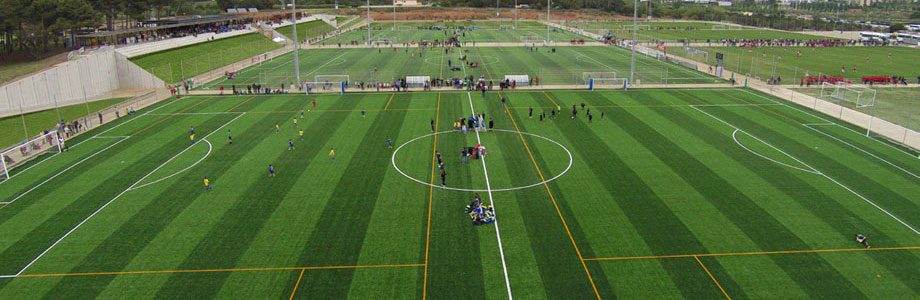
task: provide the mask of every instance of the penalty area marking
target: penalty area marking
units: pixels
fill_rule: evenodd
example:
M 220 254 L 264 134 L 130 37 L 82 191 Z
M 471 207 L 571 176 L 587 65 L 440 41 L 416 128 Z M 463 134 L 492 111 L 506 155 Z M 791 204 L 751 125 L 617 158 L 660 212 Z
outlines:
M 526 132 L 519 132 L 523 134 L 543 139 L 552 143 L 563 149 L 568 156 L 569 162 L 566 168 L 560 173 L 553 177 L 540 182 L 525 186 L 497 189 L 467 189 L 442 186 L 425 182 L 412 177 L 403 172 L 397 165 L 395 161 L 396 154 L 405 146 L 411 143 L 421 139 L 436 135 L 441 135 L 454 132 L 453 130 L 449 130 L 429 134 L 417 137 L 410 140 L 397 147 L 394 151 L 391 157 L 391 164 L 401 175 L 413 181 L 424 185 L 442 189 L 467 192 L 499 192 L 521 190 L 541 185 L 555 180 L 566 174 L 571 168 L 573 164 L 573 156 L 568 149 L 558 142 L 549 138 L 542 136 Z M 501 129 L 492 129 L 492 131 L 496 131 L 514 133 L 519 133 L 516 131 Z
M 198 164 L 209 156 L 212 150 L 212 146 L 210 142 L 205 139 L 201 140 L 208 145 L 208 150 L 205 155 L 195 162 L 181 170 L 169 175 L 164 177 L 145 184 L 134 187 L 128 190 L 135 190 L 157 183 L 170 178 L 174 176 L 182 173 L 190 169 Z
M 805 169 L 787 164 L 768 157 L 762 154 L 751 149 L 739 141 L 737 135 L 740 131 L 741 132 L 747 135 L 747 133 L 737 129 L 733 132 L 732 136 L 734 140 L 739 146 L 748 151 L 760 157 L 780 165 L 790 168 L 813 174 L 818 175 L 822 175 L 814 170 Z
M 502 60 L 500 58 L 492 56 L 469 56 L 468 54 L 467 61 L 457 61 L 463 63 L 469 62 L 472 59 L 483 59 L 483 61 L 479 61 L 480 65 L 494 64 L 498 64 Z M 449 55 L 438 55 L 440 56 L 428 57 L 423 60 L 425 63 L 433 65 L 442 66 L 440 62 L 441 58 L 445 58 L 449 59 L 456 58 Z M 429 61 L 433 59 L 437 59 L 438 63 L 431 61 Z

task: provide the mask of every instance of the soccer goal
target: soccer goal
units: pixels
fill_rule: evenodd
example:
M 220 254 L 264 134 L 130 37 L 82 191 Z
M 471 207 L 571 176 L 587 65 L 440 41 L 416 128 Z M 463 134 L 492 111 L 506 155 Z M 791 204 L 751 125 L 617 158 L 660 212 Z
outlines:
M 499 30 L 515 30 L 515 27 L 512 25 L 500 25 L 499 28 Z
M 533 35 L 521 35 L 523 36 L 519 36 L 520 42 L 525 43 L 535 43 L 540 42 L 541 44 L 544 40 L 541 37 Z
M 643 25 L 639 24 L 635 26 L 638 30 L 651 30 L 651 26 L 649 25 Z M 621 28 L 623 30 L 633 30 L 634 26 L 632 25 L 622 25 Z
M 423 86 L 428 82 L 430 82 L 430 76 L 406 76 L 406 81 L 407 85 L 412 86 Z
M 418 29 L 412 26 L 404 25 L 403 25 L 399 25 L 396 27 L 396 31 L 410 31 Z
M 314 77 L 314 81 L 318 83 L 339 83 L 343 82 L 347 83 L 350 82 L 350 76 L 348 75 L 317 75 Z
M 583 72 L 583 80 L 584 84 L 588 84 L 591 79 L 595 79 L 595 82 L 605 79 L 616 79 L 616 72 L 610 71 L 589 71 L 587 72 Z
M 743 28 L 742 27 L 738 25 L 728 24 L 716 24 L 712 26 L 711 30 L 740 30 Z
M 876 98 L 876 90 L 865 86 L 850 84 L 839 82 L 835 84 L 824 82 L 821 89 L 821 98 L 831 98 L 852 103 L 858 108 L 870 107 L 874 106 Z
M 514 82 L 515 85 L 529 85 L 530 81 L 529 75 L 504 75 L 504 79 L 510 82 Z
M 63 147 L 58 139 L 57 131 L 53 130 L 48 133 L 41 135 L 21 144 L 3 151 L 0 155 L 2 158 L 0 164 L 5 180 L 10 178 L 9 172 L 14 168 L 42 155 L 48 153 L 60 153 Z

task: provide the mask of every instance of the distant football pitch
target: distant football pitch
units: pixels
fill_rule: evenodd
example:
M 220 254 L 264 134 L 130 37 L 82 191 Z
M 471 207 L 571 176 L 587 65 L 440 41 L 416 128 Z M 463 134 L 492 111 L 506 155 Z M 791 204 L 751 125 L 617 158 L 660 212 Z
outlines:
M 498 80 L 503 80 L 505 75 L 527 75 L 531 78 L 539 77 L 542 85 L 586 85 L 586 72 L 605 72 L 619 78 L 629 78 L 631 52 L 611 46 L 507 47 L 496 47 L 492 48 L 476 47 L 452 48 L 448 53 L 444 53 L 444 48 L 395 47 L 347 49 L 339 49 L 333 46 L 328 49 L 309 49 L 300 52 L 300 73 L 302 81 L 314 81 L 320 75 L 347 75 L 351 82 L 387 82 L 408 76 L 429 76 L 433 78 L 461 78 L 472 75 L 477 79 L 481 76 L 498 84 Z M 240 87 L 257 83 L 275 88 L 295 82 L 292 54 L 286 54 L 257 66 L 244 69 L 233 79 L 223 78 L 198 87 L 202 89 L 214 90 L 222 86 L 227 90 L 233 85 Z M 698 83 L 717 83 L 723 81 L 704 73 L 675 64 L 663 62 L 638 54 L 636 77 L 640 83 L 664 83 L 675 84 Z M 466 56 L 466 64 L 460 60 L 461 56 Z M 472 67 L 468 63 L 478 63 L 476 68 Z
M 0 299 L 70 298 L 270 299 L 279 298 L 489 298 L 553 299 L 770 298 L 916 298 L 920 292 L 920 281 L 914 280 L 920 260 L 919 162 L 915 153 L 870 138 L 830 119 L 746 89 L 631 90 L 627 91 L 510 91 L 483 96 L 466 92 L 361 93 L 340 95 L 194 96 L 168 100 L 71 141 L 70 150 L 36 164 L 0 184 L 0 237 Z M 477 192 L 495 211 L 497 223 L 474 227 L 464 210 Z M 482 113 L 495 124 L 492 131 L 460 133 L 451 127 L 459 117 Z M 485 145 L 488 155 L 463 163 L 459 154 L 463 147 Z M 869 236 L 870 250 L 854 241 L 855 233 Z M 446 176 L 442 187 L 436 152 L 443 159 Z M 207 192 L 202 179 L 208 178 L 213 189 Z
M 436 40 L 443 41 L 457 32 L 461 40 L 482 43 L 512 43 L 527 42 L 541 44 L 545 41 L 551 41 L 567 43 L 574 39 L 589 39 L 585 36 L 553 28 L 547 29 L 547 26 L 535 21 L 520 21 L 516 23 L 512 21 L 441 22 L 404 22 L 390 23 L 383 21 L 370 24 L 370 30 L 365 26 L 325 40 L 320 43 L 326 45 L 347 44 L 353 41 L 363 45 L 368 39 L 369 33 L 371 42 L 380 44 L 391 43 L 399 44 L 426 41 L 431 42 Z

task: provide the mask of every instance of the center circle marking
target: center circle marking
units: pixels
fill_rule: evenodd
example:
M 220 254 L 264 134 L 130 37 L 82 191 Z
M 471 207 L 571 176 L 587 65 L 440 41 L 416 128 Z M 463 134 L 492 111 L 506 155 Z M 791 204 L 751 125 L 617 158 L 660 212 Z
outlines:
M 551 142 L 564 150 L 568 156 L 569 162 L 566 168 L 561 172 L 555 176 L 540 182 L 524 186 L 489 190 L 485 189 L 468 189 L 442 186 L 425 182 L 412 177 L 403 172 L 398 166 L 395 161 L 396 154 L 405 146 L 415 141 L 439 134 L 458 133 L 453 130 L 444 131 L 432 133 L 414 138 L 402 144 L 395 149 L 391 157 L 391 164 L 401 175 L 415 182 L 432 187 L 448 190 L 468 192 L 486 192 L 490 191 L 495 192 L 512 191 L 525 189 L 545 184 L 555 180 L 566 174 L 571 168 L 573 164 L 573 157 L 570 151 L 564 146 L 558 142 L 549 138 L 535 134 L 503 129 L 491 129 L 494 131 L 514 133 L 518 133 L 542 139 Z

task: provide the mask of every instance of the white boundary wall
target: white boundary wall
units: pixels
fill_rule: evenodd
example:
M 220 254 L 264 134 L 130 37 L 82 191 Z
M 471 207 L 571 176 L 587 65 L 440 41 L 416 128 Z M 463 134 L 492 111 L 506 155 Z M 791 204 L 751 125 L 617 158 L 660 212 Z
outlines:
M 102 51 L 60 64 L 52 68 L 5 85 L 0 86 L 0 117 L 49 109 L 57 107 L 77 104 L 110 98 L 113 91 L 120 89 L 149 89 L 165 87 L 165 83 L 161 80 L 127 60 L 124 56 L 110 50 Z

